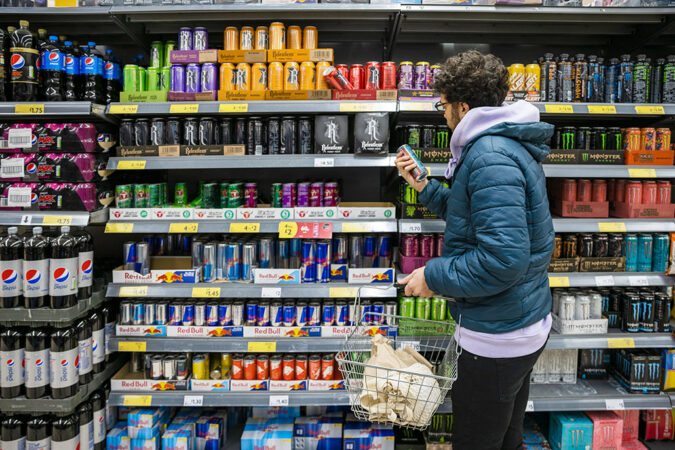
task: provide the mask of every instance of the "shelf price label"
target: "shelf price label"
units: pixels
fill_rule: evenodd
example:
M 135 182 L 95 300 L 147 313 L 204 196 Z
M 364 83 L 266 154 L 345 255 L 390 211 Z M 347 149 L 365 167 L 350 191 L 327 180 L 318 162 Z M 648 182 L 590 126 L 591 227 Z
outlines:
M 263 287 L 261 290 L 261 298 L 281 298 L 281 288 L 279 287 Z
M 654 169 L 631 168 L 630 168 L 628 169 L 629 177 L 632 178 L 656 178 L 656 170 Z
M 645 276 L 635 276 L 629 275 L 629 284 L 630 286 L 639 287 L 649 286 L 649 281 L 647 277 Z
M 260 223 L 231 223 L 229 229 L 229 233 L 260 233 Z
M 598 228 L 600 232 L 626 232 L 626 227 L 625 223 L 621 222 L 598 222 Z
M 339 110 L 340 108 L 340 112 L 377 112 L 379 108 L 377 103 L 365 103 L 355 102 L 353 103 L 340 103 Z
M 568 287 L 570 286 L 569 279 L 568 277 L 549 277 L 549 283 L 550 287 Z
M 121 297 L 140 297 L 147 296 L 148 285 L 144 285 L 142 286 L 124 286 L 120 288 L 118 296 Z
M 144 406 L 146 407 L 151 406 L 152 396 L 150 395 L 125 395 L 123 398 L 123 406 Z
M 609 349 L 631 348 L 635 348 L 634 338 L 607 338 L 607 345 Z
M 626 410 L 625 406 L 624 401 L 623 399 L 606 399 L 605 402 L 605 406 L 607 410 Z
M 634 106 L 637 114 L 660 115 L 664 115 L 665 113 L 664 107 L 660 105 L 648 105 L 650 106 L 643 105 Z
M 123 352 L 146 352 L 146 342 L 118 342 L 118 351 Z
M 529 400 L 526 405 L 526 412 L 534 412 L 534 402 L 530 400 Z
M 295 237 L 298 231 L 298 224 L 295 222 L 280 222 L 278 227 L 279 237 L 283 239 L 287 238 L 291 238 Z
M 244 113 L 248 112 L 248 103 L 227 103 L 219 105 L 219 113 Z
M 617 113 L 616 108 L 614 105 L 589 105 L 588 110 L 590 114 L 615 114 Z
M 414 222 L 416 223 L 401 223 L 401 232 L 404 233 L 422 233 L 422 224 L 418 222 Z
M 170 112 L 171 114 L 176 113 L 197 113 L 199 109 L 199 104 L 171 104 L 170 107 Z
M 72 216 L 63 216 L 47 215 L 43 217 L 42 225 L 58 225 L 62 226 L 67 225 L 72 225 Z
M 342 298 L 355 297 L 357 292 L 357 288 L 353 287 L 330 287 L 329 290 L 329 298 Z
M 15 107 L 15 114 L 28 114 L 39 115 L 44 114 L 44 104 L 16 104 Z
M 169 233 L 197 233 L 199 225 L 198 223 L 170 223 L 169 228 Z
M 285 407 L 289 405 L 289 399 L 288 395 L 271 395 L 269 398 L 269 406 L 272 407 Z
M 203 395 L 185 395 L 184 397 L 183 406 L 188 407 L 199 407 L 203 406 Z
M 360 232 L 370 232 L 371 228 L 370 223 L 366 222 L 353 222 L 355 223 L 347 222 L 342 222 L 342 228 L 341 232 L 345 233 Z
M 332 236 L 332 223 L 328 222 L 281 222 L 278 229 L 280 238 L 322 239 L 330 239 Z
M 122 160 L 117 162 L 117 170 L 144 170 L 146 165 L 146 160 Z
M 546 113 L 563 114 L 573 114 L 573 106 L 569 104 L 546 104 L 545 109 Z
M 192 289 L 192 297 L 197 298 L 219 298 L 221 294 L 221 287 L 196 287 Z
M 315 158 L 314 163 L 314 167 L 334 167 L 334 158 Z
M 276 352 L 276 342 L 248 342 L 248 352 L 259 353 L 272 353 Z
M 136 114 L 138 110 L 138 105 L 136 104 L 132 104 L 130 105 L 111 105 L 109 108 L 109 113 L 112 114 Z
M 105 233 L 132 233 L 134 224 L 132 223 L 106 223 L 105 229 Z
M 595 276 L 595 285 L 599 287 L 613 286 L 615 285 L 615 281 L 613 276 L 609 275 L 610 276 Z

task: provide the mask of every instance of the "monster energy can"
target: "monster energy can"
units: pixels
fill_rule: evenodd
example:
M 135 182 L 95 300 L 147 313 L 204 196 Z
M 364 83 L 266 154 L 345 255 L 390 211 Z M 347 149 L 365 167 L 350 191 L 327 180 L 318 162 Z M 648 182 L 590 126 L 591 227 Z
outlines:
M 414 318 L 415 316 L 415 306 L 416 302 L 414 297 L 401 297 L 399 300 L 399 315 L 403 317 Z
M 407 144 L 413 148 L 420 148 L 420 140 L 421 130 L 420 126 L 416 125 L 412 125 L 407 127 L 406 132 L 406 138 L 405 140 Z
M 417 297 L 415 305 L 415 318 L 425 320 L 429 320 L 431 316 L 431 309 L 432 299 L 428 298 L 421 297 Z
M 444 126 L 439 126 L 436 131 L 434 139 L 434 148 L 449 148 L 449 143 L 450 135 L 449 128 Z
M 431 320 L 438 321 L 445 321 L 447 313 L 446 308 L 446 299 L 439 297 L 435 297 L 432 299 L 431 314 Z

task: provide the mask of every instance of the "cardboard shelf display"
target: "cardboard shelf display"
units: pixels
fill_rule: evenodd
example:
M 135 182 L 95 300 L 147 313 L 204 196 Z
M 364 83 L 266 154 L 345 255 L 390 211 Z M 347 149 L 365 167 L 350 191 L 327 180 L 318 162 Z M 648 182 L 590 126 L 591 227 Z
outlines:
M 553 199 L 551 202 L 551 210 L 557 215 L 563 217 L 588 218 L 604 218 L 609 217 L 609 202 L 595 202 L 573 201 L 566 201 L 558 199 Z
M 638 204 L 622 202 L 612 202 L 611 214 L 613 217 L 624 218 L 671 218 L 675 217 L 675 204 Z
M 121 91 L 120 94 L 120 102 L 138 103 L 155 102 L 166 102 L 168 97 L 168 91 L 133 91 L 129 92 Z
M 671 166 L 674 164 L 675 156 L 675 151 L 669 150 L 659 150 L 655 151 L 626 151 L 625 154 L 626 165 L 646 165 L 667 166 Z
M 172 91 L 167 92 L 167 100 L 170 101 L 214 101 L 217 99 L 217 91 L 207 91 L 195 93 L 191 93 Z
M 215 63 L 219 62 L 219 51 L 215 49 L 209 49 L 207 50 L 172 50 L 170 53 L 170 62 L 173 64 L 186 64 L 195 63 L 199 64 L 210 63 Z
M 386 90 L 364 89 L 355 89 L 351 90 L 332 90 L 332 100 L 362 100 L 385 101 L 396 101 L 398 97 L 398 90 Z
M 124 157 L 136 157 L 151 156 L 166 157 L 189 156 L 241 156 L 245 154 L 245 145 L 199 145 L 195 146 L 187 145 L 166 145 L 160 146 L 151 145 L 147 146 L 117 147 L 117 156 Z
M 243 63 L 263 63 L 267 62 L 267 54 L 265 50 L 217 50 L 217 62 L 222 63 L 230 63 L 234 64 Z

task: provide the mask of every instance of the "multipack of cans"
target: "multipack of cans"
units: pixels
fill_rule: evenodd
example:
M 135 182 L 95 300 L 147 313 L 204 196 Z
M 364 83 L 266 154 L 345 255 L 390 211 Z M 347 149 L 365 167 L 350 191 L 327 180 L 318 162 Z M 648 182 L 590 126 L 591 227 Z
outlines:
M 42 153 L 59 153 L 106 152 L 115 145 L 115 135 L 108 132 L 105 128 L 89 123 L 50 123 L 0 123 L 0 152 L 16 153 L 28 149 L 32 151 L 36 150 Z M 17 129 L 31 129 L 30 141 L 21 141 L 22 147 L 10 147 L 9 139 L 11 131 Z
M 226 28 L 224 32 L 224 50 L 282 50 L 317 49 L 318 45 L 318 29 L 314 26 L 306 26 L 303 28 L 294 25 L 286 27 L 282 22 L 274 22 L 267 26 L 259 26 L 255 28 L 248 26 L 239 28 L 231 26 Z M 189 41 L 189 35 L 185 28 L 181 28 L 179 38 Z M 183 48 L 179 46 L 180 49 L 190 49 L 188 48 Z
M 26 209 L 77 211 L 93 211 L 106 203 L 109 192 L 104 190 L 98 191 L 96 183 L 33 183 L 15 182 L 13 183 L 0 183 L 0 209 L 17 210 Z
M 422 124 L 418 123 L 410 123 L 408 124 L 397 125 L 395 131 L 399 145 L 406 144 L 415 149 L 420 148 L 450 148 L 450 140 L 452 133 L 447 125 Z
M 397 74 L 398 84 L 397 82 L 398 89 L 431 90 L 441 69 L 440 64 L 431 64 L 426 61 L 421 61 L 414 63 L 411 61 L 404 61 L 399 64 Z
M 423 257 L 430 258 L 442 256 L 444 241 L 444 234 L 400 234 L 400 253 L 405 256 L 410 257 Z
M 548 179 L 549 190 L 559 195 L 563 201 L 577 202 L 608 202 L 625 203 L 633 205 L 645 204 L 652 205 L 671 205 L 671 182 L 667 180 L 659 180 L 607 179 L 569 179 Z
M 4 154 L 0 153 L 0 165 L 4 181 L 14 181 L 18 182 L 24 179 L 36 179 L 40 181 L 59 181 L 82 182 L 91 182 L 99 179 L 99 169 L 105 169 L 106 161 L 100 154 L 86 153 L 24 153 Z
M 646 394 L 651 393 L 657 394 L 661 391 L 662 356 L 660 350 L 650 349 L 621 349 L 615 351 L 612 356 L 610 369 L 620 384 L 632 393 L 642 393 Z
M 577 368 L 578 350 L 574 349 L 545 349 L 540 356 L 533 368 L 530 377 L 531 383 L 536 384 L 575 384 L 577 377 Z
M 565 126 L 556 128 L 550 143 L 551 149 L 580 150 L 614 150 L 637 151 L 671 150 L 671 130 L 667 128 L 640 128 L 632 127 L 628 128 L 612 127 L 585 127 Z
M 322 70 L 321 76 L 330 88 L 338 90 L 389 90 L 397 88 L 397 74 L 396 63 L 390 61 L 386 61 L 381 63 L 377 61 L 370 61 L 365 66 L 361 64 L 354 64 L 350 66 L 343 64 L 338 64 L 320 69 L 317 66 L 317 74 Z

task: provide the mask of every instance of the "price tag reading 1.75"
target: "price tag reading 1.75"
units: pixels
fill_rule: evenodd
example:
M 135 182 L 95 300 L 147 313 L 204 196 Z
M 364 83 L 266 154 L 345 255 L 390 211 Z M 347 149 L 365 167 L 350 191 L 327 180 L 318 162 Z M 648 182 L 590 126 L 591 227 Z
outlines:
M 32 114 L 39 115 L 44 114 L 44 104 L 16 104 L 15 107 L 15 114 Z

